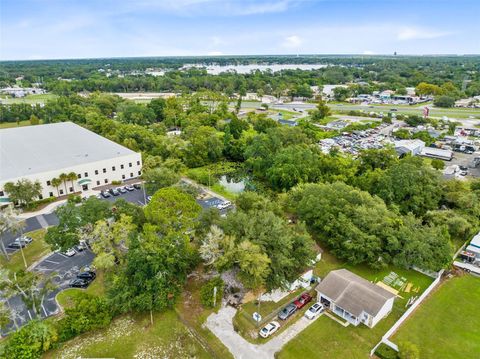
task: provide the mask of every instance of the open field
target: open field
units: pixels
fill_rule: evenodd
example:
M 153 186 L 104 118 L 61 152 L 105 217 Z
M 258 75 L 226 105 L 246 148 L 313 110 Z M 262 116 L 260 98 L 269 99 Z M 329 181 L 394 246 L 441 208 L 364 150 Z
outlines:
M 47 352 L 43 357 L 47 359 L 59 358 L 98 357 L 105 357 L 121 359 L 140 358 L 212 358 L 181 322 L 174 311 L 170 311 L 155 314 L 153 327 L 150 323 L 150 314 L 136 315 L 127 315 L 116 318 L 108 328 L 87 333 L 69 341 L 58 349 Z
M 480 320 L 480 314 L 478 307 L 480 300 L 480 279 L 471 275 L 465 275 L 449 279 L 445 282 L 418 308 L 393 337 L 392 341 L 397 344 L 402 341 L 409 341 L 418 346 L 421 359 L 431 359 L 442 358 L 446 359 L 463 358 L 478 358 L 480 351 L 480 328 L 478 324 Z
M 396 113 L 401 114 L 405 114 L 412 115 L 410 114 L 422 115 L 424 106 L 428 105 L 430 109 L 429 117 L 441 117 L 445 116 L 455 118 L 467 118 L 470 116 L 474 116 L 480 119 L 480 109 L 464 108 L 434 108 L 431 103 L 412 106 L 406 105 L 378 105 L 380 104 L 365 106 L 356 104 L 340 103 L 329 103 L 329 105 L 334 112 L 355 110 L 357 111 L 361 110 L 365 112 L 379 112 L 388 113 L 393 108 L 397 109 Z
M 44 241 L 44 238 L 46 231 L 45 229 L 40 229 L 35 231 L 24 234 L 33 238 L 33 242 L 26 246 L 23 250 L 24 255 L 28 266 L 29 266 L 50 252 L 50 248 L 48 244 Z M 3 255 L 0 255 L 0 266 L 14 272 L 25 268 L 24 262 L 20 250 L 10 255 L 10 259 L 8 262 Z
M 25 121 L 13 122 L 4 122 L 0 123 L 0 129 L 9 128 L 14 128 L 19 127 L 30 126 L 31 125 L 30 120 L 23 120 Z M 41 125 L 41 120 L 40 123 Z
M 406 278 L 412 284 L 412 288 L 418 288 L 418 292 L 407 293 L 403 292 L 398 293 L 404 298 L 396 298 L 392 312 L 372 329 L 364 325 L 344 327 L 325 315 L 321 317 L 286 345 L 278 355 L 279 359 L 307 358 L 312 359 L 328 358 L 345 359 L 367 358 L 371 349 L 375 346 L 382 336 L 405 311 L 405 304 L 410 296 L 420 294 L 434 279 L 413 271 L 390 267 L 379 271 L 375 271 L 365 266 L 352 266 L 346 265 L 336 259 L 327 252 L 323 252 L 322 259 L 315 268 L 315 274 L 323 278 L 329 271 L 340 268 L 346 268 L 366 279 L 377 282 L 382 279 L 392 271 Z
M 37 104 L 44 103 L 57 98 L 58 97 L 57 95 L 48 93 L 49 94 L 28 95 L 24 97 L 20 98 L 13 98 L 2 96 L 4 97 L 0 97 L 0 103 L 3 104 L 18 104 L 22 103 L 31 104 Z

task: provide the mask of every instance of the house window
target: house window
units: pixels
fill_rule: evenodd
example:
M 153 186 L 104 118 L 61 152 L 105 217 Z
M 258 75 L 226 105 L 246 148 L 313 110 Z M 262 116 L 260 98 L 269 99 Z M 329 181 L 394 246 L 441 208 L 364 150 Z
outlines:
M 53 192 L 49 192 L 49 196 L 52 197 L 54 196 Z
M 106 173 L 106 168 L 103 168 L 103 173 Z
M 39 197 L 40 201 L 41 200 L 43 199 L 43 195 L 40 194 Z
M 112 165 L 112 171 L 115 171 L 116 170 L 114 165 L 113 167 Z
M 127 177 L 124 175 L 122 175 L 122 179 L 125 179 Z
M 4 197 L 2 196 L 4 196 L 4 192 L 2 191 L 0 191 L 0 196 Z
M 141 171 L 138 171 L 138 175 L 140 176 L 141 175 Z
M 108 179 L 104 179 L 104 183 L 108 183 Z
M 130 173 L 130 177 L 133 177 L 133 173 Z
M 80 174 L 78 174 L 77 178 L 78 176 L 78 179 L 82 178 L 82 175 Z
M 98 175 L 99 171 L 98 173 L 98 170 L 95 170 L 95 175 Z
M 124 169 L 124 165 L 122 163 L 120 167 L 122 169 Z
M 49 186 L 51 185 L 51 181 L 47 181 L 46 183 L 48 187 Z
M 129 167 L 132 167 L 132 163 L 129 163 Z
M 74 190 L 73 187 L 70 187 L 69 190 L 71 192 L 75 191 Z
M 98 180 L 96 181 L 97 185 L 100 185 L 100 181 Z
M 140 165 L 140 161 L 137 161 L 137 165 Z
M 63 195 L 64 193 L 63 189 L 60 189 L 59 193 L 61 194 L 59 195 Z
M 84 175 L 86 177 L 88 177 L 88 172 L 85 172 Z

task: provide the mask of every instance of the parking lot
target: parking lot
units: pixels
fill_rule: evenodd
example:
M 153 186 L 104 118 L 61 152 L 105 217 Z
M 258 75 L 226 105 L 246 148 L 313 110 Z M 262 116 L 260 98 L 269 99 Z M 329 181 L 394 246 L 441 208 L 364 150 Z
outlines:
M 143 188 L 139 190 L 137 189 L 136 189 L 132 191 L 128 191 L 125 193 L 120 193 L 120 194 L 116 196 L 110 195 L 110 197 L 104 198 L 100 196 L 100 199 L 105 200 L 107 200 L 111 202 L 114 202 L 119 199 L 123 199 L 129 202 L 139 205 L 144 206 L 145 204 L 146 198 L 146 194 L 144 193 Z
M 81 252 L 77 252 L 74 256 L 68 257 L 58 252 L 53 253 L 39 262 L 32 270 L 47 276 L 52 276 L 52 280 L 56 287 L 53 291 L 48 292 L 45 298 L 39 314 L 43 318 L 56 314 L 60 311 L 55 299 L 57 293 L 64 289 L 68 288 L 70 280 L 76 277 L 83 267 L 90 266 L 95 255 L 88 249 Z M 17 295 L 8 299 L 8 304 L 13 314 L 17 326 L 20 327 L 30 320 L 36 317 L 33 310 L 27 309 L 20 296 Z M 15 324 L 11 323 L 2 334 L 6 333 L 15 328 Z

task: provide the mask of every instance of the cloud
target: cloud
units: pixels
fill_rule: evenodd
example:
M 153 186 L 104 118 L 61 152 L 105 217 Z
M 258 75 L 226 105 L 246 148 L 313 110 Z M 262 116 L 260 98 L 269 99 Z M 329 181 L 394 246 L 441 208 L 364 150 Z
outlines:
M 127 3 L 127 9 L 130 11 L 146 10 L 146 9 L 163 11 L 182 16 L 209 16 L 213 15 L 222 16 L 234 16 L 257 15 L 272 13 L 286 12 L 291 7 L 304 0 L 211 0 L 141 0 Z
M 290 48 L 298 48 L 303 44 L 304 40 L 300 37 L 296 35 L 292 35 L 285 38 L 283 43 L 283 47 Z
M 397 36 L 397 40 L 407 40 L 428 39 L 432 39 L 441 37 L 446 36 L 452 34 L 452 32 L 440 31 L 432 29 L 423 28 L 417 27 L 403 27 L 398 31 Z

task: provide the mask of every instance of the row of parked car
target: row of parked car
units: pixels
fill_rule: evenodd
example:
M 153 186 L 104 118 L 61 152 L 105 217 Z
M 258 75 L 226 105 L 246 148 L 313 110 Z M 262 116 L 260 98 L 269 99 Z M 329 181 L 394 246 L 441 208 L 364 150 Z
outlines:
M 313 300 L 312 296 L 308 293 L 304 293 L 294 301 L 290 303 L 286 306 L 278 313 L 278 319 L 285 321 L 297 311 L 301 309 L 310 302 Z M 268 337 L 275 333 L 280 327 L 280 323 L 276 321 L 272 321 L 260 330 L 259 335 L 264 338 Z M 315 303 L 305 312 L 304 316 L 308 319 L 312 320 L 324 311 L 324 308 L 322 304 L 317 302 Z
M 96 278 L 96 274 L 94 271 L 90 270 L 86 270 L 77 274 L 76 278 L 70 281 L 69 285 L 70 287 L 79 288 L 87 288 L 90 284 Z
M 107 191 L 102 191 L 99 196 L 106 198 L 113 196 L 119 196 L 120 194 L 129 192 L 133 191 L 137 189 L 141 189 L 141 185 L 139 184 L 135 184 L 133 185 L 127 185 L 122 187 L 112 188 Z
M 34 240 L 30 237 L 26 236 L 22 236 L 17 238 L 13 242 L 8 245 L 9 248 L 14 249 L 24 248 L 25 247 L 33 241 Z

